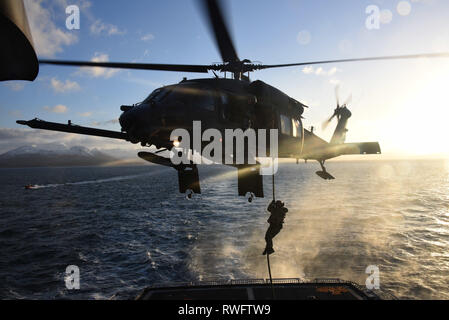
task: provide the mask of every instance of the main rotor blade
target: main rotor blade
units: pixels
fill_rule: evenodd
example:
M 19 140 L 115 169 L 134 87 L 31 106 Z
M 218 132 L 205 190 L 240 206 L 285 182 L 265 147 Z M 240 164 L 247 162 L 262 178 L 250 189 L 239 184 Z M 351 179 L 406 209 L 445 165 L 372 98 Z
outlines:
M 211 66 L 203 65 L 189 65 L 167 64 L 158 64 L 136 63 L 128 63 L 106 62 L 79 61 L 46 60 L 39 60 L 39 64 L 44 64 L 61 65 L 68 66 L 91 67 L 97 67 L 112 68 L 127 69 L 148 70 L 171 71 L 186 72 L 203 73 L 207 73 Z
M 317 61 L 296 63 L 288 64 L 266 65 L 255 65 L 254 70 L 260 69 L 264 69 L 282 67 L 286 67 L 308 65 L 320 64 L 339 63 L 350 62 L 365 61 L 388 60 L 408 59 L 425 58 L 449 58 L 449 52 L 443 52 L 441 53 L 433 53 L 417 54 L 409 55 L 387 56 L 372 57 L 360 58 L 344 59 L 330 60 Z
M 215 40 L 221 55 L 223 62 L 231 62 L 240 61 L 237 54 L 224 17 L 219 1 L 215 0 L 200 0 L 200 4 L 203 9 L 203 12 L 206 17 L 213 32 Z

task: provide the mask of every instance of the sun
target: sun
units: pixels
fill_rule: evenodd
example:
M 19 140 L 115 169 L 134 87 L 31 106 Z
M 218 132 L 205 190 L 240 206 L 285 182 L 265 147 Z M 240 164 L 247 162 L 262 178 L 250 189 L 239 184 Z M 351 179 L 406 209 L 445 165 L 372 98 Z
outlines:
M 449 82 L 449 68 L 445 68 L 446 72 L 441 72 L 434 77 L 425 79 L 420 85 L 418 90 L 409 91 L 406 87 L 402 90 L 405 97 L 400 113 L 395 120 L 395 136 L 400 139 L 400 147 L 408 153 L 416 155 L 445 155 L 449 157 L 449 89 L 447 85 Z

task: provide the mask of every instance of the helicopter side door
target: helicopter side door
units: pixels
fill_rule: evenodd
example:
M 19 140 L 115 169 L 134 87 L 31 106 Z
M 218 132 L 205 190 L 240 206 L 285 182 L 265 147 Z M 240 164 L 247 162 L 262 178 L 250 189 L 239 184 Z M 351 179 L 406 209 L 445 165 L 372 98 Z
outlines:
M 302 152 L 304 141 L 304 131 L 301 119 L 304 108 L 302 104 L 292 98 L 288 97 L 288 100 L 283 103 L 279 108 L 279 156 L 289 158 L 299 158 Z
M 293 157 L 298 157 L 302 152 L 304 135 L 302 122 L 300 118 L 290 115 L 286 112 L 284 113 L 279 113 L 279 157 L 284 157 L 288 158 Z

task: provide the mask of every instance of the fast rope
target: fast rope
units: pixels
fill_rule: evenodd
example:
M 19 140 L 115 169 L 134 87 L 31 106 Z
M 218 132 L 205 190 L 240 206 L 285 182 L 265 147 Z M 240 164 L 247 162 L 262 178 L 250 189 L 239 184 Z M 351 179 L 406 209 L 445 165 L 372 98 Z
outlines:
M 272 299 L 275 300 L 275 295 L 272 278 L 271 271 L 270 262 L 270 258 L 269 260 L 270 253 L 267 252 L 267 264 L 269 275 L 272 292 Z M 274 157 L 275 156 L 271 155 L 272 163 L 271 162 L 272 170 L 272 186 L 273 198 L 273 202 L 275 202 L 275 179 L 274 174 L 275 176 L 274 165 Z M 274 122 L 273 120 L 273 124 L 272 125 L 274 129 L 275 127 Z M 271 144 L 271 139 L 270 142 Z
M 271 254 L 267 254 L 267 263 L 269 275 L 270 281 L 272 292 L 272 297 L 273 301 L 275 299 L 275 295 L 272 279 L 270 264 L 269 255 Z
M 275 299 L 275 295 L 272 278 L 271 271 L 270 262 L 270 258 L 269 260 L 270 253 L 267 253 L 267 264 L 269 275 L 272 292 L 272 297 L 273 301 Z M 272 158 L 272 184 L 273 198 L 273 202 L 275 202 L 275 181 L 274 174 L 275 176 L 274 169 L 274 158 Z

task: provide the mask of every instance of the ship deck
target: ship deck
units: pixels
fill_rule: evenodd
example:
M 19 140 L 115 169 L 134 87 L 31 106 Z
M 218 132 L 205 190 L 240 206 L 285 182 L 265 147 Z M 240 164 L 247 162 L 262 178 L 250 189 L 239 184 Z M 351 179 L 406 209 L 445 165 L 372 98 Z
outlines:
M 273 287 L 268 279 L 248 279 L 246 280 L 214 281 L 195 282 L 180 284 L 166 284 L 163 286 L 154 286 L 144 289 L 136 299 L 139 300 L 274 300 L 372 300 L 395 299 L 392 295 L 382 291 L 376 290 L 375 291 L 369 290 L 352 282 L 338 279 L 318 279 L 308 282 L 303 281 L 299 279 L 273 279 Z

